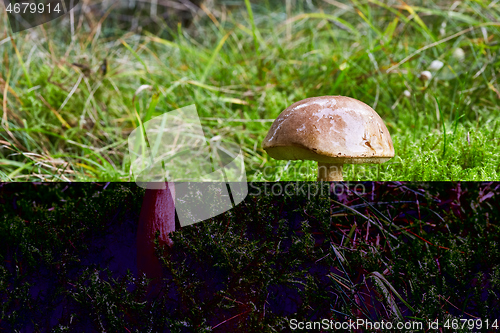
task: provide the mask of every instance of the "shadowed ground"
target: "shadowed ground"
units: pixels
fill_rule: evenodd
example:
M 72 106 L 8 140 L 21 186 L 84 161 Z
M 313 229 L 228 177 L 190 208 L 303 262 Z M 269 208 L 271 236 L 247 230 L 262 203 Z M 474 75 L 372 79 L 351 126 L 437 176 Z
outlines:
M 345 321 L 349 318 L 361 318 L 377 321 L 394 319 L 420 321 L 460 318 L 498 318 L 500 305 L 500 254 L 498 248 L 499 204 L 500 183 L 337 183 L 334 188 L 337 194 L 330 194 L 325 183 L 322 192 L 316 183 L 251 183 L 248 198 L 234 209 L 210 220 L 177 230 L 172 235 L 174 246 L 167 256 L 158 248 L 163 268 L 162 294 L 146 299 L 146 281 L 137 277 L 135 254 L 135 240 L 140 208 L 144 191 L 133 184 L 0 184 L 0 244 L 2 264 L 0 268 L 0 294 L 3 316 L 0 326 L 4 330 L 45 331 L 67 327 L 71 330 L 143 330 L 149 327 L 155 331 L 175 332 L 212 330 L 221 332 L 234 331 L 265 332 L 290 330 L 288 319 Z M 278 194 L 280 187 L 288 192 Z

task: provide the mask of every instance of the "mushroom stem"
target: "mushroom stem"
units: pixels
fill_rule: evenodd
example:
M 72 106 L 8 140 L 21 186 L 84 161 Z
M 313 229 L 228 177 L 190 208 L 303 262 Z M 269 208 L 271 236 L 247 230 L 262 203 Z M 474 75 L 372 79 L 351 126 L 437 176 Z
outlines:
M 175 231 L 175 209 L 174 202 L 175 194 L 174 187 L 166 183 L 166 189 L 146 189 L 141 210 L 137 234 L 137 265 L 139 277 L 144 273 L 149 278 L 158 281 L 162 279 L 162 267 L 160 261 L 156 255 L 154 242 L 157 230 L 159 233 L 159 238 L 160 244 L 173 245 L 172 241 L 168 235 L 171 232 Z
M 343 169 L 343 164 L 338 164 L 328 163 L 318 162 L 318 181 L 343 181 L 343 177 L 342 173 Z

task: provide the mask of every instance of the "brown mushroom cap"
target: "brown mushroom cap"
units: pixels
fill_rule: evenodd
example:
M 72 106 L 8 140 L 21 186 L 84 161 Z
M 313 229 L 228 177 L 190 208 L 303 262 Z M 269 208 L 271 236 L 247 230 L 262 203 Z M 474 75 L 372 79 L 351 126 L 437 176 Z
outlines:
M 295 103 L 284 110 L 273 123 L 263 143 L 263 148 L 272 158 L 280 160 L 313 160 L 324 163 L 347 164 L 372 163 L 382 163 L 394 157 L 394 150 L 392 141 L 388 130 L 380 116 L 370 107 L 364 103 L 350 97 L 336 96 L 311 97 Z

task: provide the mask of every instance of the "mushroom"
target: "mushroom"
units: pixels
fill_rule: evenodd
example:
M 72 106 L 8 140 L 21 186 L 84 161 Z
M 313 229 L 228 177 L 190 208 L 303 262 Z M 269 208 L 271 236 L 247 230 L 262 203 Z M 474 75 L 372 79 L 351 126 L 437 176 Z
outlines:
M 336 96 L 311 97 L 295 103 L 284 110 L 273 123 L 263 143 L 263 149 L 273 158 L 279 160 L 314 160 L 318 162 L 318 181 L 343 181 L 342 170 L 343 164 L 378 163 L 383 163 L 394 156 L 393 144 L 388 130 L 380 116 L 370 107 L 364 103 L 350 97 Z
M 453 53 L 453 57 L 457 60 L 459 61 L 463 61 L 465 57 L 465 51 L 461 48 L 456 48 Z
M 431 72 L 426 70 L 421 72 L 419 77 L 420 79 L 421 80 L 425 82 L 425 81 L 429 81 L 432 77 L 432 73 Z
M 159 232 L 159 240 L 161 244 L 171 247 L 173 243 L 168 234 L 175 231 L 175 207 L 174 202 L 175 194 L 174 185 L 167 183 L 149 183 L 144 196 L 140 214 L 137 235 L 137 265 L 139 277 L 146 273 L 147 277 L 153 280 L 153 285 L 161 280 L 162 276 L 162 267 L 156 254 L 154 241 L 156 236 L 156 232 Z
M 441 61 L 439 60 L 436 60 L 432 61 L 428 69 L 430 71 L 437 71 L 443 67 L 444 65 L 445 64 Z

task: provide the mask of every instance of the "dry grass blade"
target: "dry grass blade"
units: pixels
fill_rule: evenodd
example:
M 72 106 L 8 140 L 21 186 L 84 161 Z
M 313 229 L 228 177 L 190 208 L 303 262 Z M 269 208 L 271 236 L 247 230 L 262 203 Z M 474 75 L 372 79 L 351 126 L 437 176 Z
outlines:
M 410 310 L 414 312 L 416 311 L 410 304 L 405 301 L 402 297 L 396 290 L 387 280 L 383 275 L 378 272 L 373 272 L 370 276 L 374 278 L 379 280 L 379 283 L 382 283 L 389 288 L 396 297 Z M 394 303 L 394 307 L 395 306 L 397 311 L 401 314 L 398 306 L 397 308 L 397 304 Z M 392 301 L 393 300 L 394 302 L 394 299 L 391 294 Z M 401 315 L 401 319 L 403 319 L 402 315 Z

